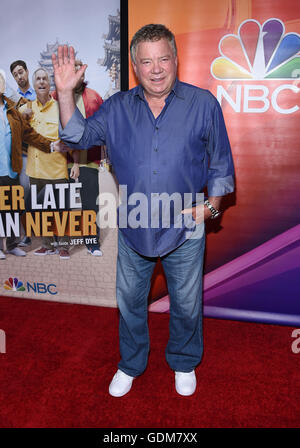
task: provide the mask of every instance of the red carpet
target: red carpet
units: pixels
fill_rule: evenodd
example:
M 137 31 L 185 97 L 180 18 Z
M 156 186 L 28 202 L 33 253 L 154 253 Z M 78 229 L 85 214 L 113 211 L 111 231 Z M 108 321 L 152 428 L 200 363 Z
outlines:
M 289 427 L 300 428 L 300 354 L 291 352 L 292 328 L 288 327 L 208 319 L 204 319 L 204 337 L 205 351 L 202 363 L 197 370 L 198 390 L 192 397 L 180 397 L 175 393 L 173 373 L 168 367 L 164 358 L 164 351 L 168 336 L 168 314 L 149 313 L 149 323 L 151 342 L 151 350 L 147 372 L 134 381 L 132 391 L 122 399 L 108 396 L 107 388 L 118 363 L 118 311 L 114 309 L 0 297 L 0 328 L 6 332 L 6 353 L 0 353 L 0 427 L 12 428 L 49 427 L 156 428 Z

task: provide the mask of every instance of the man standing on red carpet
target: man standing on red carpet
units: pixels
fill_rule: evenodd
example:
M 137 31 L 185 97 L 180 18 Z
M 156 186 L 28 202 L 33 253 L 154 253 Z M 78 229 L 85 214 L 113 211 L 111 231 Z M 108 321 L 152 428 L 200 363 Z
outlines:
M 133 67 L 140 84 L 127 92 L 119 92 L 108 99 L 92 117 L 84 119 L 75 105 L 73 92 L 86 67 L 76 72 L 74 50 L 66 46 L 58 48 L 58 58 L 53 54 L 53 63 L 60 110 L 60 137 L 73 148 L 88 148 L 92 146 L 105 144 L 118 181 L 125 193 L 119 211 L 119 229 L 116 294 L 120 315 L 119 335 L 121 359 L 117 371 L 110 384 L 109 391 L 112 396 L 119 397 L 130 391 L 134 379 L 143 373 L 147 365 L 149 349 L 149 338 L 147 320 L 147 302 L 151 278 L 156 261 L 160 257 L 167 279 L 170 302 L 170 336 L 166 350 L 166 360 L 175 374 L 175 389 L 181 395 L 192 395 L 196 388 L 195 367 L 200 363 L 203 351 L 202 322 L 202 285 L 205 239 L 203 224 L 206 219 L 215 218 L 220 214 L 221 197 L 234 191 L 234 170 L 230 147 L 221 109 L 216 99 L 210 92 L 177 80 L 177 53 L 174 35 L 164 26 L 151 24 L 143 27 L 133 37 L 130 48 Z M 160 206 L 157 198 L 162 198 L 164 194 L 169 198 L 169 209 Z M 134 197 L 145 205 L 138 214 L 132 205 Z M 199 201 L 199 195 L 206 187 L 208 192 L 208 198 L 204 203 Z M 179 196 L 181 203 L 179 211 L 176 202 Z M 140 214 L 140 222 L 132 218 Z

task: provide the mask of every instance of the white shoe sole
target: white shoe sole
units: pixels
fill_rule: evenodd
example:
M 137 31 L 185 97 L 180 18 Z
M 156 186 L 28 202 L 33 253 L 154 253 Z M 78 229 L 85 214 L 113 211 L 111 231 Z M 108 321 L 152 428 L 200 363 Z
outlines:
M 24 253 L 26 254 L 16 254 L 12 252 L 8 251 L 7 252 L 7 253 L 18 257 L 24 257 L 28 254 Z
M 114 397 L 121 397 L 127 394 L 131 389 L 131 387 L 132 385 L 127 389 L 126 388 L 125 392 L 119 393 L 112 392 L 109 388 L 109 394 Z
M 104 256 L 103 255 L 102 251 L 101 254 L 96 254 L 89 250 L 88 249 L 88 253 L 92 255 L 93 256 L 100 257 Z

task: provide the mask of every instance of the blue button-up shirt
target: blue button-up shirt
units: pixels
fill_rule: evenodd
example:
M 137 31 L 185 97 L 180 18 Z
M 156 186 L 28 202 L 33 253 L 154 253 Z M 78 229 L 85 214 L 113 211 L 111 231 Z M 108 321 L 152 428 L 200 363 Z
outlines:
M 0 176 L 8 176 L 12 178 L 16 178 L 18 173 L 17 173 L 12 170 L 11 157 L 11 145 L 12 141 L 11 134 L 11 130 L 9 122 L 7 118 L 7 104 L 4 99 L 4 105 L 0 106 Z
M 158 226 L 151 226 L 151 213 L 145 214 L 145 206 L 141 214 L 141 226 L 136 229 L 124 224 L 124 214 L 130 218 L 130 213 L 137 213 L 139 209 L 130 204 L 135 203 L 133 193 L 143 193 L 148 200 L 148 207 L 154 194 L 170 194 L 179 193 L 183 199 L 185 193 L 191 194 L 193 204 L 196 200 L 196 193 L 201 192 L 207 186 L 208 196 L 222 196 L 234 191 L 234 170 L 230 146 L 221 109 L 215 97 L 208 91 L 176 80 L 173 88 L 166 100 L 164 108 L 158 117 L 154 117 L 145 98 L 143 89 L 140 85 L 126 92 L 119 92 L 108 99 L 92 117 L 84 119 L 77 108 L 64 129 L 60 128 L 60 137 L 73 148 L 87 149 L 92 146 L 106 144 L 111 162 L 114 168 L 119 184 L 127 186 L 128 201 L 119 208 L 119 226 L 128 245 L 142 255 L 153 257 L 165 255 L 183 243 L 187 236 L 187 229 L 184 225 L 179 227 L 175 225 L 183 216 L 171 218 L 170 227 L 163 226 L 161 220 Z M 142 199 L 134 205 L 142 205 Z M 186 204 L 182 203 L 182 208 L 186 208 Z
M 19 87 L 17 90 L 18 93 L 25 98 L 31 101 L 34 101 L 36 98 L 36 93 L 34 89 L 30 86 L 28 90 L 25 92 L 23 92 Z

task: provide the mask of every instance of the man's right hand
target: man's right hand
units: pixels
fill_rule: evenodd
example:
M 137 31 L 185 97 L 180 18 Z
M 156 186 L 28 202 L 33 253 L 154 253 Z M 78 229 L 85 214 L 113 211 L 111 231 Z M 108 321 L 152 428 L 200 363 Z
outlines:
M 84 65 L 77 71 L 75 71 L 75 52 L 73 47 L 65 45 L 58 47 L 57 56 L 53 52 L 52 56 L 52 60 L 54 71 L 54 75 L 55 83 L 58 95 L 67 92 L 73 92 L 82 75 L 83 75 L 88 65 Z
M 70 147 L 69 147 L 62 141 L 60 140 L 56 140 L 58 141 L 53 142 L 53 148 L 55 152 L 65 153 L 70 151 Z

